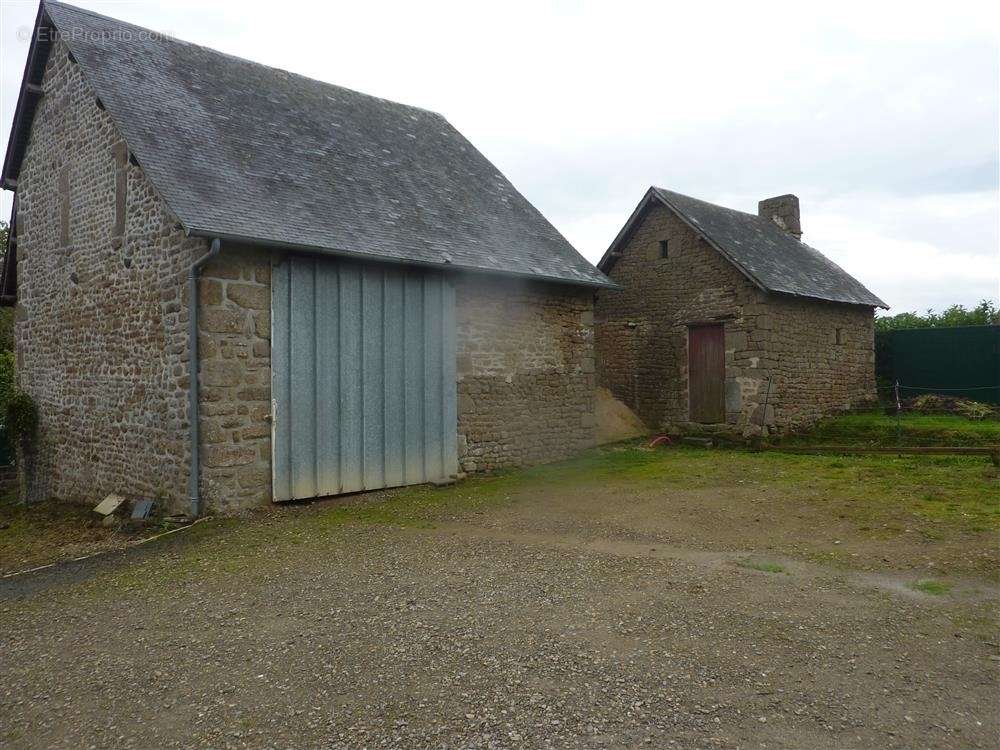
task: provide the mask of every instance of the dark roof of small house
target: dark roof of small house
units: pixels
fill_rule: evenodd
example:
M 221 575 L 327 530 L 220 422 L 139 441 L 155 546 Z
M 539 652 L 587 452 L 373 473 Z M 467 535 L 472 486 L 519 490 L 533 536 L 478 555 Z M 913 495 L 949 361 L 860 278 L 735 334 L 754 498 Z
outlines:
M 518 275 L 593 286 L 611 286 L 489 161 L 441 115 L 300 76 L 170 38 L 72 6 L 44 0 L 38 22 L 55 25 L 145 173 L 186 230 L 193 234 L 396 261 Z M 13 131 L 3 175 L 5 187 L 16 177 L 23 151 Z
M 652 186 L 597 266 L 608 273 L 615 262 L 617 252 L 629 238 L 651 204 L 658 203 L 665 205 L 760 288 L 767 291 L 823 300 L 889 308 L 886 304 L 853 277 L 818 251 L 784 231 L 770 219 L 720 206 L 657 187 Z

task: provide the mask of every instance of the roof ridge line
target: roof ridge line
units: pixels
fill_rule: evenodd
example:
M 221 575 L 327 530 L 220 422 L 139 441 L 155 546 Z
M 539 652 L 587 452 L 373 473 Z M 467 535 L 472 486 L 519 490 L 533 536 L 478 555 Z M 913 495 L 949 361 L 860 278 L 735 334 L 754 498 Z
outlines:
M 205 45 L 183 39 L 166 32 L 123 20 L 58 0 L 42 0 L 42 7 L 56 6 L 120 25 L 154 33 L 174 43 L 192 47 L 268 70 L 275 71 L 319 84 L 343 90 L 369 99 L 381 101 L 397 106 L 404 107 L 446 119 L 442 113 L 426 108 L 375 95 L 276 66 L 269 65 Z
M 702 203 L 727 211 L 758 219 L 763 219 L 757 214 L 740 210 L 709 201 L 672 190 L 653 185 L 652 188 L 655 191 L 678 195 L 688 200 L 696 201 Z
M 888 305 L 851 274 L 816 248 L 787 233 L 766 217 L 730 208 L 654 185 L 651 185 L 597 265 L 599 270 L 610 273 L 621 253 L 652 205 L 661 205 L 684 224 L 750 282 L 764 291 L 829 302 L 866 305 L 887 308 Z
M 593 287 L 616 286 L 591 265 L 499 169 L 444 117 L 431 112 L 249 60 L 55 0 L 41 0 L 37 22 L 54 30 L 43 51 L 59 47 L 75 57 L 84 85 L 96 96 L 143 170 L 164 211 L 174 218 L 189 238 L 205 236 L 297 250 L 350 253 L 381 260 Z M 296 133 L 296 138 L 276 137 L 276 133 Z M 152 92 L 153 96 L 134 96 L 137 91 Z M 405 159 L 381 154 L 405 153 Z

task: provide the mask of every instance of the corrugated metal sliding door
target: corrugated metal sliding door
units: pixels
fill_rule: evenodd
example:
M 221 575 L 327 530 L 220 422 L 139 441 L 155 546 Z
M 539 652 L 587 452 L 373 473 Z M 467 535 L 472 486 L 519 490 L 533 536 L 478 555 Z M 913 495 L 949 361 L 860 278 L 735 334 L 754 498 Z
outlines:
M 457 438 L 454 288 L 441 273 L 397 266 L 359 263 L 337 259 L 290 255 L 275 260 L 272 271 L 272 446 L 273 500 L 279 501 L 317 497 L 444 479 L 457 473 Z
M 725 421 L 725 350 L 723 325 L 710 324 L 689 326 L 688 337 L 689 417 L 692 422 L 707 423 L 721 423 Z

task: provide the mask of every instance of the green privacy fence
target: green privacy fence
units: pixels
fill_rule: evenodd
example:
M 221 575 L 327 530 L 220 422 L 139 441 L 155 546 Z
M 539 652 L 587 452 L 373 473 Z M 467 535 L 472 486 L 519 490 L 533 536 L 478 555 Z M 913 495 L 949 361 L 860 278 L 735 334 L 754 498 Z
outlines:
M 967 326 L 965 327 L 908 329 L 879 332 L 876 337 L 876 369 L 880 387 L 898 382 L 905 388 L 904 397 L 924 393 L 936 393 L 967 398 L 990 403 L 1000 403 L 1000 326 Z

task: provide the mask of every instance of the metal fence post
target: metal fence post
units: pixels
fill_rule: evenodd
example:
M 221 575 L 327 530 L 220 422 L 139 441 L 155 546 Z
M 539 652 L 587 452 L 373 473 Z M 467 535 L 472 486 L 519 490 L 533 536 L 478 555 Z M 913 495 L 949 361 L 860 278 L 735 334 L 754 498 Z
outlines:
M 897 444 L 897 448 L 902 448 L 900 419 L 901 411 L 900 385 L 897 379 L 894 386 L 894 392 L 896 404 L 896 422 Z
M 773 377 L 772 373 L 768 378 L 767 385 L 760 422 L 762 437 L 766 428 L 765 426 L 767 423 L 766 416 L 766 411 L 768 404 Z

